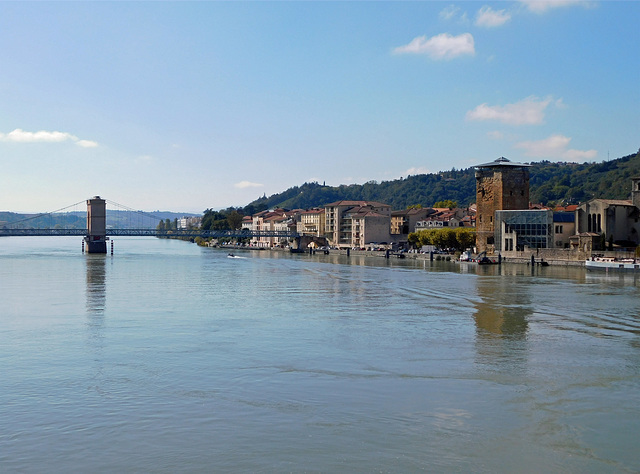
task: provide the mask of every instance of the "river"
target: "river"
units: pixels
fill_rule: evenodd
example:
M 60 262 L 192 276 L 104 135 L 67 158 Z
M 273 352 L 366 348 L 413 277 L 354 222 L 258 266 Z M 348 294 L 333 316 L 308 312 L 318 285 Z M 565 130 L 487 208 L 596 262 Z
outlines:
M 240 258 L 229 258 L 226 252 L 179 241 L 144 238 L 116 239 L 114 255 L 83 255 L 79 238 L 0 238 L 0 469 L 4 472 L 468 472 L 640 472 L 640 283 L 637 277 L 586 273 L 583 268 L 495 266 L 329 255 L 294 255 L 258 251 L 236 252 Z

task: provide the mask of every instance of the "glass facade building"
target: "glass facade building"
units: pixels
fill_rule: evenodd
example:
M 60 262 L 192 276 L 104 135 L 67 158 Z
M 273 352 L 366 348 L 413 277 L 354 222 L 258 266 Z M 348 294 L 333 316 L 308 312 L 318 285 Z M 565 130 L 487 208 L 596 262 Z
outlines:
M 553 211 L 549 210 L 502 210 L 496 211 L 495 242 L 497 251 L 522 251 L 525 247 L 538 249 L 539 248 L 553 248 L 554 229 L 553 228 Z

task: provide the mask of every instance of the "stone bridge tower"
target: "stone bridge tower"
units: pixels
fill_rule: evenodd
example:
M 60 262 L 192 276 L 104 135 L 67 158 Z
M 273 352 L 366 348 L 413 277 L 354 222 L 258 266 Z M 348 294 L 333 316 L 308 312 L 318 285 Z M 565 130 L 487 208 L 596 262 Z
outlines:
M 512 162 L 506 158 L 502 157 L 493 162 L 477 165 L 475 174 L 476 180 L 476 204 L 477 208 L 476 221 L 476 243 L 477 251 L 491 253 L 495 250 L 494 235 L 495 210 L 529 210 L 529 165 Z
M 87 235 L 85 238 L 87 253 L 107 253 L 106 234 L 106 201 L 98 196 L 96 196 L 91 199 L 87 200 Z

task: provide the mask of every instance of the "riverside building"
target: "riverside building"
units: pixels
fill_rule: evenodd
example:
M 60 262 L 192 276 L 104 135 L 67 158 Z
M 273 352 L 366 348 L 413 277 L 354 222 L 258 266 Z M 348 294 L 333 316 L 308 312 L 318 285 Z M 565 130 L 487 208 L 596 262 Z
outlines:
M 476 246 L 478 252 L 484 252 L 492 253 L 496 250 L 495 237 L 495 212 L 503 210 L 529 210 L 529 165 L 512 162 L 506 158 L 502 157 L 492 162 L 476 166 L 476 203 L 477 207 L 476 222 Z

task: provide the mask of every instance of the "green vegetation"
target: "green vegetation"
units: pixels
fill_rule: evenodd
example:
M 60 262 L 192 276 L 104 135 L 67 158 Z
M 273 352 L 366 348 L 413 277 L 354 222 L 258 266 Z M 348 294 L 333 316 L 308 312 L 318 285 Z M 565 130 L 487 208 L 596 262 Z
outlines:
M 456 208 L 458 207 L 458 203 L 456 201 L 446 200 L 442 200 L 444 201 L 439 201 L 435 203 L 434 203 L 432 207 L 437 208 L 447 208 L 451 209 Z
M 228 208 L 228 209 L 217 211 L 210 209 L 204 211 L 202 222 L 202 230 L 236 230 L 241 228 L 242 220 L 244 214 L 237 209 L 233 208 Z
M 470 168 L 462 170 L 453 170 L 434 174 L 423 174 L 379 183 L 372 181 L 359 185 L 324 186 L 314 182 L 295 187 L 269 197 L 263 196 L 239 211 L 247 215 L 266 209 L 281 207 L 290 209 L 320 207 L 332 202 L 342 200 L 368 200 L 381 202 L 391 205 L 392 209 L 405 209 L 411 206 L 433 207 L 443 201 L 453 201 L 463 208 L 475 202 L 475 169 Z M 554 163 L 547 161 L 530 164 L 530 202 L 548 205 L 576 204 L 595 198 L 628 199 L 631 191 L 630 177 L 640 176 L 640 152 L 602 163 Z
M 177 228 L 177 218 L 173 221 L 168 218 L 164 220 L 160 220 L 157 226 L 156 227 L 157 230 L 162 231 L 169 231 L 176 230 Z
M 426 245 L 433 245 L 438 248 L 443 249 L 454 249 L 462 251 L 470 247 L 475 244 L 476 233 L 475 229 L 465 228 L 444 228 L 440 229 L 427 229 L 416 232 L 410 233 L 407 240 L 410 244 L 419 248 Z

